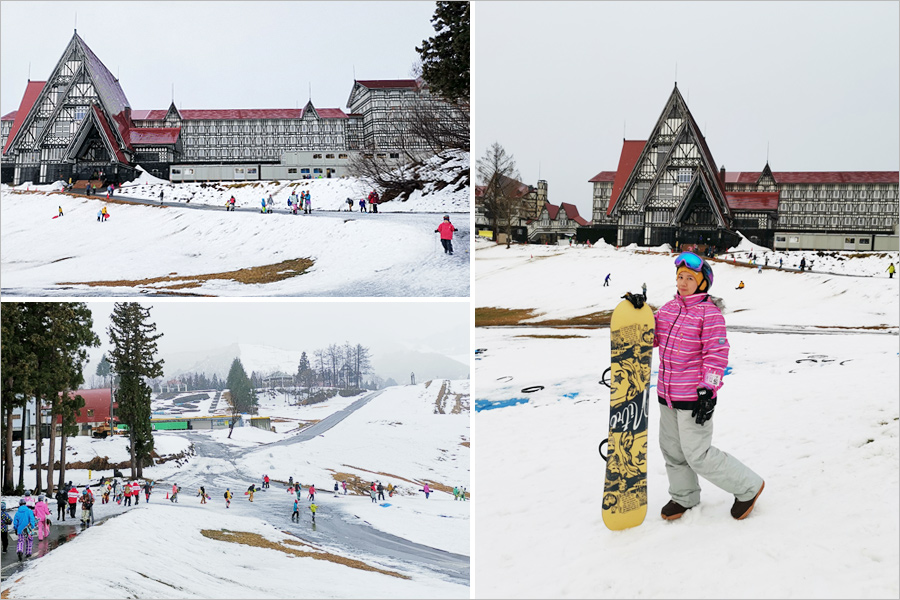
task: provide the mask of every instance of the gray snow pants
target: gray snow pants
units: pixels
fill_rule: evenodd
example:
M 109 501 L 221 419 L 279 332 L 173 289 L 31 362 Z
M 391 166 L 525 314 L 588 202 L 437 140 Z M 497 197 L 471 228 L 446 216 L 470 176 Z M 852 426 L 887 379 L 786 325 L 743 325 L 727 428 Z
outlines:
M 713 419 L 708 420 L 704 425 L 697 425 L 689 410 L 668 408 L 664 405 L 658 405 L 660 409 L 659 443 L 665 460 L 669 484 L 669 494 L 674 501 L 688 509 L 700 503 L 700 489 L 698 475 L 733 495 L 741 502 L 751 500 L 759 490 L 763 482 L 762 478 L 734 457 L 711 446 L 713 430 Z

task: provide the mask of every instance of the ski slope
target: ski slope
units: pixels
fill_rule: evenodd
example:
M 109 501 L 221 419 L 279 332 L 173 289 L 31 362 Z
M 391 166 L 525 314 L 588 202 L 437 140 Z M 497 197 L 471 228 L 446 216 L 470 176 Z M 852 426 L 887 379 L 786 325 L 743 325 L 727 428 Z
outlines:
M 473 597 L 648 598 L 895 598 L 899 595 L 897 534 L 900 523 L 900 463 L 898 459 L 898 366 L 900 362 L 898 283 L 884 272 L 896 252 L 885 257 L 815 261 L 814 273 L 797 273 L 715 263 L 712 294 L 724 299 L 730 346 L 729 367 L 715 412 L 713 445 L 737 457 L 764 478 L 766 487 L 749 519 L 737 522 L 728 514 L 734 498 L 701 478 L 702 503 L 674 522 L 662 521 L 658 512 L 668 500 L 665 466 L 658 444 L 658 405 L 651 389 L 648 470 L 648 515 L 641 526 L 620 532 L 608 531 L 601 518 L 604 466 L 597 447 L 607 434 L 609 390 L 598 382 L 609 361 L 609 329 L 560 329 L 535 326 L 476 329 L 476 347 L 487 349 L 474 362 L 473 427 L 477 450 L 472 486 L 479 491 L 473 514 Z M 656 308 L 675 295 L 673 255 L 607 247 L 499 247 L 484 245 L 475 253 L 475 307 L 534 308 L 544 318 L 567 318 L 614 308 L 622 294 L 647 284 L 650 303 Z M 656 384 L 658 353 L 654 352 L 651 385 Z M 531 394 L 521 389 L 540 385 L 545 388 Z M 612 274 L 610 287 L 601 286 L 607 272 Z M 842 264 L 841 273 L 822 272 Z M 745 290 L 733 289 L 743 279 Z

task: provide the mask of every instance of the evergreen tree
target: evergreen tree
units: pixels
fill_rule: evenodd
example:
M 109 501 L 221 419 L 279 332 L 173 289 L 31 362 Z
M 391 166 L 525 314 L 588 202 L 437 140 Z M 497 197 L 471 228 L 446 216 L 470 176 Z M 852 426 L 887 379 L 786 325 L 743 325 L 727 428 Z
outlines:
M 428 83 L 432 93 L 454 104 L 468 104 L 470 80 L 469 2 L 445 1 L 438 1 L 431 23 L 437 35 L 423 41 L 421 47 L 415 48 L 421 58 L 423 79 Z
M 100 361 L 97 366 L 95 374 L 103 378 L 103 387 L 108 387 L 107 379 L 111 373 L 111 369 L 110 364 L 107 358 L 106 354 L 103 354 Z
M 119 384 L 116 394 L 119 406 L 118 413 L 121 421 L 129 427 L 132 477 L 141 477 L 144 460 L 150 457 L 153 447 L 152 427 L 150 422 L 151 410 L 151 390 L 145 379 L 163 376 L 163 359 L 156 360 L 157 341 L 163 334 L 156 334 L 156 324 L 150 321 L 150 308 L 144 308 L 139 303 L 125 303 L 115 304 L 108 332 L 113 347 L 108 358 L 119 379 Z
M 239 358 L 234 358 L 226 382 L 227 396 L 223 394 L 231 410 L 230 430 L 228 437 L 231 437 L 237 418 L 243 413 L 253 412 L 258 403 L 253 387 Z

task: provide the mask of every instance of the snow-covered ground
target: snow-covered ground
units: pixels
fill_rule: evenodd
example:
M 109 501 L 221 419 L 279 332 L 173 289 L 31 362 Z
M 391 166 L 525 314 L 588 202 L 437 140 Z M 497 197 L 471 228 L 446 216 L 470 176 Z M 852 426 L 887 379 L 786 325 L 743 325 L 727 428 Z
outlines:
M 658 446 L 657 401 L 651 390 L 647 517 L 641 526 L 618 532 L 608 531 L 600 517 L 605 467 L 597 446 L 607 435 L 609 390 L 598 382 L 609 361 L 609 330 L 524 327 L 476 329 L 475 344 L 486 350 L 475 358 L 472 431 L 476 446 L 473 486 L 478 492 L 472 519 L 472 597 L 895 598 L 900 594 L 898 538 L 900 527 L 900 470 L 898 438 L 900 282 L 884 271 L 897 254 L 866 258 L 815 258 L 813 273 L 788 272 L 715 262 L 712 294 L 723 298 L 731 346 L 728 369 L 715 413 L 713 445 L 739 458 L 765 479 L 765 489 L 749 519 L 735 522 L 728 512 L 734 498 L 702 479 L 702 503 L 675 522 L 662 521 L 658 512 L 668 500 L 666 470 Z M 479 243 L 474 266 L 476 307 L 532 308 L 543 315 L 534 320 L 568 318 L 614 308 L 622 294 L 647 284 L 650 303 L 656 308 L 675 295 L 673 254 L 632 248 L 506 247 Z M 785 252 L 784 268 L 799 263 L 800 255 Z M 652 386 L 656 382 L 658 354 L 654 352 Z M 541 385 L 545 389 L 525 394 L 523 388 Z M 602 285 L 607 272 L 612 274 L 609 287 Z M 734 290 L 741 279 L 747 287 Z
M 165 184 L 145 174 L 116 193 L 120 198 L 154 202 L 148 204 L 118 204 L 96 197 L 55 192 L 59 185 L 35 186 L 28 184 L 0 189 L 2 257 L 0 264 L 3 293 L 22 296 L 112 296 L 164 293 L 228 296 L 422 296 L 463 297 L 469 295 L 470 264 L 469 241 L 469 188 L 450 185 L 438 190 L 431 184 L 408 200 L 383 203 L 378 214 L 347 212 L 346 198 L 363 198 L 369 191 L 358 180 L 350 178 L 248 183 Z M 200 277 L 271 265 L 302 258 L 315 262 L 305 274 L 275 281 L 241 283 L 224 275 L 204 280 Z M 456 229 L 453 257 L 444 254 L 434 231 L 448 212 Z M 287 209 L 287 197 L 294 191 L 310 191 L 313 213 L 293 215 Z M 259 214 L 260 199 L 271 194 L 275 204 L 274 214 Z M 220 208 L 233 193 L 241 210 L 230 212 Z M 98 222 L 97 214 L 104 205 L 111 215 L 105 223 Z M 158 206 L 160 190 L 164 193 L 165 207 Z M 65 216 L 54 218 L 60 206 Z
M 299 444 L 287 444 L 293 435 L 238 426 L 229 440 L 227 431 L 157 432 L 154 436 L 159 452 L 189 452 L 187 459 L 144 468 L 144 477 L 157 483 L 150 502 L 128 509 L 115 505 L 95 505 L 95 518 L 116 517 L 85 531 L 41 558 L 33 558 L 2 586 L 3 596 L 24 598 L 165 597 L 177 598 L 296 597 L 298 588 L 311 597 L 469 597 L 469 587 L 406 561 L 394 561 L 357 549 L 349 551 L 326 542 L 328 531 L 342 522 L 365 522 L 376 530 L 430 547 L 467 556 L 469 552 L 469 502 L 454 501 L 452 494 L 436 491 L 427 501 L 416 483 L 429 481 L 451 486 L 469 484 L 469 381 L 441 381 L 389 388 L 321 436 Z M 318 487 L 319 523 L 309 535 L 324 542 L 311 548 L 283 542 L 310 530 L 308 502 L 302 502 L 302 523 L 287 525 L 294 501 L 280 481 L 289 478 Z M 394 497 L 373 504 L 368 497 L 352 493 L 335 498 L 331 490 L 337 472 L 400 487 Z M 109 440 L 71 437 L 68 451 L 78 461 L 106 455 L 112 461 L 127 460 L 126 438 L 119 436 Z M 404 575 L 407 579 L 283 553 L 285 547 L 333 554 Z M 201 530 L 248 532 L 280 544 L 280 548 L 251 547 L 208 538 Z M 317 421 L 359 399 L 337 397 L 316 406 L 280 408 L 317 415 Z M 260 481 L 264 473 L 273 478 L 272 487 L 249 504 L 237 481 Z M 62 569 L 85 556 L 104 556 L 103 577 L 90 569 L 66 570 L 66 577 L 58 577 Z M 465 410 L 458 414 L 434 413 L 441 390 L 450 398 L 461 396 Z M 123 538 L 142 540 L 140 556 L 112 551 Z M 189 447 L 210 442 L 222 451 L 221 457 L 206 457 Z M 89 481 L 87 470 L 69 469 L 65 476 L 80 487 Z M 164 500 L 173 482 L 183 487 L 178 505 Z M 204 484 L 212 499 L 203 506 L 196 497 L 196 486 Z M 227 484 L 236 495 L 230 509 L 226 509 L 222 495 Z M 34 461 L 33 444 L 26 446 L 25 462 Z M 112 473 L 91 473 L 93 483 Z M 8 506 L 15 506 L 19 498 L 5 496 Z M 270 401 L 269 408 L 278 413 L 277 402 Z M 225 459 L 237 451 L 235 463 Z M 449 413 L 450 401 L 440 405 Z

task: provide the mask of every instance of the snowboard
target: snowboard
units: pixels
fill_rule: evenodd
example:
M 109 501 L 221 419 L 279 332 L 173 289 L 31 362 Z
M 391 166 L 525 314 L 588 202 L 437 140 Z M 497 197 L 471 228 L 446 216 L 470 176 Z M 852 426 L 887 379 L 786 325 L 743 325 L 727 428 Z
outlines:
M 622 530 L 640 525 L 647 514 L 647 443 L 648 407 L 653 343 L 655 323 L 652 309 L 645 304 L 641 309 L 635 309 L 629 301 L 623 299 L 613 311 L 610 324 L 611 353 L 610 372 L 610 401 L 608 451 L 602 507 L 602 518 L 609 530 Z

